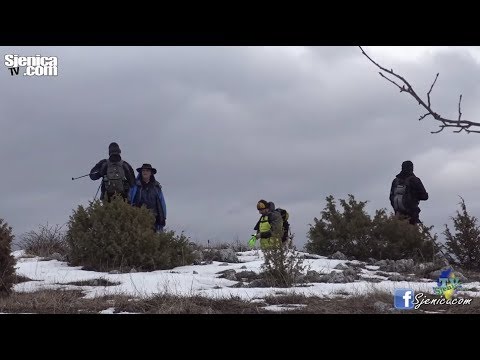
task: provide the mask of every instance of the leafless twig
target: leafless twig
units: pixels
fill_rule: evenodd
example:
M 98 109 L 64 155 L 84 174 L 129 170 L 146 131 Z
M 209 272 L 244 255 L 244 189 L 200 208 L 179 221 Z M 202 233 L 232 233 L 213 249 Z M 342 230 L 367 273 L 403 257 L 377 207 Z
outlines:
M 382 77 L 399 88 L 400 92 L 405 92 L 411 95 L 411 96 L 428 112 L 418 118 L 422 120 L 430 115 L 436 120 L 440 122 L 439 130 L 430 132 L 433 134 L 439 133 L 448 127 L 457 128 L 459 129 L 452 132 L 459 133 L 464 130 L 467 133 L 480 133 L 480 123 L 466 120 L 461 120 L 462 115 L 461 108 L 462 95 L 459 96 L 458 111 L 459 115 L 457 120 L 448 119 L 437 113 L 431 108 L 431 98 L 430 96 L 434 86 L 436 83 L 439 76 L 438 72 L 427 94 L 427 102 L 424 101 L 415 91 L 409 82 L 403 77 L 397 74 L 391 69 L 389 70 L 373 60 L 364 50 L 360 45 L 359 47 L 365 57 L 382 71 L 379 73 Z M 399 84 L 391 78 L 386 76 L 384 72 L 399 80 L 401 84 Z M 478 130 L 475 129 L 476 126 Z

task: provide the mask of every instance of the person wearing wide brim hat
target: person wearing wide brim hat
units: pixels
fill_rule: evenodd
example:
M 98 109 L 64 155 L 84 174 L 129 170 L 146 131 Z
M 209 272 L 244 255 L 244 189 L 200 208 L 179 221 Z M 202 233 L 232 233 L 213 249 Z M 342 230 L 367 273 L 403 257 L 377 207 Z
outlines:
M 151 164 L 146 163 L 142 165 L 142 167 L 135 169 L 138 171 L 136 172 L 142 173 L 142 171 L 143 169 L 150 170 L 153 175 L 154 175 L 158 172 L 157 171 L 155 168 L 153 168 Z
M 136 169 L 139 174 L 137 175 L 135 184 L 130 190 L 129 197 L 133 206 L 140 207 L 144 205 L 150 210 L 151 210 L 155 218 L 154 230 L 161 233 L 166 224 L 166 217 L 167 213 L 166 208 L 166 204 L 161 185 L 155 178 L 157 171 L 150 163 L 144 163 L 142 166 Z

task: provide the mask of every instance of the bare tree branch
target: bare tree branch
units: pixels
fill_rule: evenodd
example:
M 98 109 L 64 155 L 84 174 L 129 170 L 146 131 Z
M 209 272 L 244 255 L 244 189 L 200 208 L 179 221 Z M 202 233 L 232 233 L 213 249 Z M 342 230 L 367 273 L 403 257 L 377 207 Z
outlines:
M 460 94 L 458 108 L 459 115 L 458 119 L 460 122 L 462 114 L 461 110 L 461 106 L 462 94 Z
M 403 77 L 393 71 L 393 69 L 388 70 L 372 59 L 364 50 L 360 45 L 359 47 L 365 57 L 382 71 L 379 73 L 382 77 L 396 86 L 402 92 L 408 93 L 428 112 L 419 117 L 419 121 L 430 115 L 437 121 L 441 122 L 440 129 L 437 131 L 431 131 L 432 134 L 436 134 L 442 131 L 446 128 L 457 128 L 459 129 L 452 132 L 459 133 L 464 130 L 467 133 L 480 133 L 480 123 L 466 120 L 461 120 L 462 115 L 461 108 L 462 94 L 459 98 L 458 109 L 458 119 L 456 120 L 446 118 L 434 111 L 431 106 L 431 98 L 430 96 L 434 86 L 436 83 L 439 76 L 438 72 L 427 94 L 427 102 L 424 101 L 415 91 L 409 82 Z M 384 72 L 399 80 L 400 84 L 385 75 Z M 473 130 L 469 129 L 473 126 Z
M 429 108 L 431 106 L 431 102 L 430 95 L 433 88 L 438 78 L 439 74 L 438 72 L 437 74 L 434 81 L 433 82 L 430 88 L 430 89 L 427 94 L 428 100 L 428 104 Z
M 380 75 L 387 80 L 397 86 L 400 90 L 400 92 L 405 91 L 407 90 L 403 87 L 402 87 L 399 85 L 394 81 L 384 75 L 383 73 L 379 72 Z
M 431 114 L 429 113 L 427 113 L 425 114 L 421 116 L 420 115 L 419 121 L 420 121 L 426 117 L 427 116 Z
M 433 131 L 430 133 L 435 134 L 439 133 L 444 130 L 445 126 L 440 126 L 440 129 L 437 131 Z

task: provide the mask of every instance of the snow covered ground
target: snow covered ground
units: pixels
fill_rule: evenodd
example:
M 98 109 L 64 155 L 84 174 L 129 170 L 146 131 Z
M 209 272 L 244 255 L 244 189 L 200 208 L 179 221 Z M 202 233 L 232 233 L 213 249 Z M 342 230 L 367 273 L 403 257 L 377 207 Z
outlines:
M 237 296 L 245 300 L 252 301 L 263 298 L 267 296 L 284 295 L 292 293 L 323 297 L 357 295 L 380 290 L 389 292 L 393 294 L 395 288 L 410 288 L 416 291 L 432 294 L 437 281 L 426 279 L 417 282 L 403 281 L 391 281 L 375 273 L 379 267 L 368 265 L 361 270 L 360 279 L 347 283 L 311 283 L 289 288 L 269 288 L 231 287 L 239 282 L 220 278 L 218 272 L 229 269 L 237 271 L 252 271 L 259 274 L 263 260 L 261 251 L 248 251 L 237 254 L 241 263 L 224 263 L 216 262 L 206 265 L 195 265 L 178 267 L 171 270 L 117 274 L 81 270 L 81 268 L 68 266 L 67 263 L 55 260 L 45 261 L 39 258 L 23 257 L 24 253 L 20 250 L 13 253 L 17 260 L 16 273 L 32 280 L 14 285 L 14 292 L 30 292 L 43 289 L 80 289 L 84 291 L 86 299 L 106 295 L 124 295 L 143 298 L 158 294 L 169 294 L 185 296 L 199 295 L 215 298 L 223 298 L 233 296 Z M 313 256 L 318 258 L 304 260 L 304 264 L 319 273 L 325 274 L 342 271 L 334 269 L 338 264 L 355 263 L 354 261 L 329 259 L 319 256 Z M 95 279 L 105 279 L 119 285 L 107 286 L 85 286 L 67 285 L 67 283 Z M 470 289 L 475 288 L 480 289 L 480 282 L 463 283 L 464 287 Z M 472 291 L 464 291 L 464 296 L 480 296 L 480 292 Z M 380 282 L 373 282 L 365 280 L 367 278 L 377 278 Z

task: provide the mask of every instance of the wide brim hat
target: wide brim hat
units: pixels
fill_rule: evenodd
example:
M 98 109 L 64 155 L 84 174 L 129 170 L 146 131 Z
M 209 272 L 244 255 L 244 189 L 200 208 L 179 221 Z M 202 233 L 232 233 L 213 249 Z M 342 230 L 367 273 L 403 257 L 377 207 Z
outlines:
M 143 164 L 142 167 L 136 169 L 137 171 L 137 172 L 141 173 L 142 169 L 148 169 L 152 171 L 152 174 L 156 174 L 157 172 L 157 170 L 150 165 L 152 164 Z

